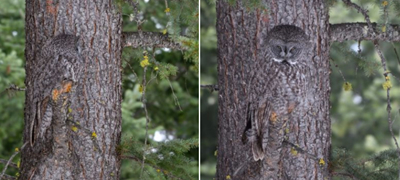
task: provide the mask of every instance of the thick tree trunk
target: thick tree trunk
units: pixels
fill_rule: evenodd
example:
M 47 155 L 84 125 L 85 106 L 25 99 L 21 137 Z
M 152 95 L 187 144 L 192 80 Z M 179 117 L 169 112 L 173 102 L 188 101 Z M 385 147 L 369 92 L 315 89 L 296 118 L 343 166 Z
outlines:
M 289 119 L 285 142 L 282 142 L 282 152 L 280 160 L 280 179 L 330 179 L 327 167 L 331 142 L 330 137 L 329 100 L 330 91 L 329 78 L 329 35 L 328 10 L 323 0 L 304 1 L 269 0 L 263 5 L 267 7 L 250 8 L 244 7 L 242 1 L 237 0 L 235 5 L 230 5 L 224 0 L 218 0 L 217 5 L 218 61 L 219 95 L 219 121 L 217 179 L 264 179 L 269 176 L 264 171 L 268 162 L 273 157 L 266 157 L 262 160 L 255 162 L 252 157 L 252 151 L 249 143 L 243 144 L 241 140 L 246 126 L 247 111 L 251 89 L 251 79 L 254 74 L 255 62 L 264 60 L 265 54 L 263 41 L 266 37 L 270 29 L 279 24 L 289 24 L 298 26 L 311 38 L 312 48 L 308 50 L 312 55 L 312 65 L 309 73 L 312 78 L 308 80 L 311 84 L 307 91 L 311 96 L 307 97 L 306 104 L 296 109 L 298 116 Z
M 41 123 L 40 128 L 48 129 L 46 136 L 35 136 L 34 141 L 31 146 L 24 148 L 21 154 L 21 170 L 20 179 L 119 179 L 120 158 L 118 157 L 117 146 L 120 142 L 121 130 L 121 53 L 122 49 L 121 42 L 121 18 L 119 10 L 115 9 L 113 1 L 42 0 L 28 1 L 26 3 L 26 93 L 24 142 L 32 141 L 32 132 L 30 128 L 31 122 L 38 115 L 31 111 L 36 104 L 37 95 L 33 85 L 45 80 L 34 76 L 42 71 L 47 69 L 38 69 L 35 63 L 39 61 L 41 49 L 48 40 L 60 34 L 69 34 L 77 36 L 81 47 L 79 51 L 83 62 L 79 66 L 83 69 L 80 77 L 77 82 L 72 84 L 72 92 L 68 89 L 61 92 L 59 100 L 55 97 L 54 90 L 50 89 L 53 94 L 48 105 L 53 106 L 52 122 L 48 124 Z

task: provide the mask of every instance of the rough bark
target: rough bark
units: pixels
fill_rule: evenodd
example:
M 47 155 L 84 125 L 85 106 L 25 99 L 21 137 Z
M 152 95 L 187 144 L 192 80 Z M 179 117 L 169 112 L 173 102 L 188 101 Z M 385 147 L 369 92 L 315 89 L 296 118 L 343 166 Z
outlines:
M 246 126 L 246 121 L 249 95 L 254 66 L 256 61 L 262 61 L 265 53 L 263 46 L 263 41 L 272 27 L 279 24 L 291 24 L 302 28 L 311 39 L 312 47 L 309 51 L 312 55 L 312 67 L 309 72 L 311 85 L 307 93 L 313 95 L 308 97 L 306 105 L 298 109 L 299 115 L 290 119 L 288 123 L 287 143 L 282 142 L 282 150 L 280 172 L 282 172 L 281 179 L 330 179 L 327 166 L 331 142 L 330 137 L 329 102 L 330 89 L 329 82 L 329 34 L 328 11 L 323 0 L 303 1 L 269 0 L 263 5 L 269 7 L 248 8 L 244 7 L 242 1 L 237 1 L 233 6 L 223 0 L 218 0 L 217 5 L 218 64 L 219 108 L 219 121 L 217 179 L 225 179 L 229 177 L 233 179 L 265 179 L 266 175 L 262 173 L 271 158 L 267 156 L 261 161 L 254 162 L 249 144 L 243 144 L 241 140 Z M 297 149 L 297 154 L 292 152 Z M 325 162 L 320 164 L 321 159 Z
M 42 69 L 36 69 L 34 65 L 38 60 L 38 54 L 47 40 L 59 34 L 69 34 L 79 36 L 82 48 L 81 55 L 83 61 L 83 74 L 76 84 L 72 85 L 73 92 L 66 91 L 52 104 L 54 113 L 52 117 L 53 121 L 49 127 L 50 135 L 45 144 L 29 146 L 21 151 L 21 170 L 19 179 L 119 179 L 120 158 L 116 150 L 120 141 L 121 131 L 121 42 L 121 18 L 119 10 L 115 9 L 113 1 L 37 0 L 35 1 L 26 1 L 26 48 L 25 52 L 26 60 L 26 92 L 25 115 L 24 142 L 28 142 L 31 136 L 29 128 L 33 114 L 29 110 L 34 104 L 34 91 L 32 83 L 43 80 L 32 76 Z M 73 126 L 78 129 L 72 130 Z M 94 136 L 93 131 L 98 136 Z

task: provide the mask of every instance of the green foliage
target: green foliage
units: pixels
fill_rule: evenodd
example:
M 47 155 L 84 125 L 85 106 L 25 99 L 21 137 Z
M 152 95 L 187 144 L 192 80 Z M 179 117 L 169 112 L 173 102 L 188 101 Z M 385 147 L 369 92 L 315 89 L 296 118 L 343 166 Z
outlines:
M 344 149 L 334 149 L 332 152 L 332 158 L 329 165 L 331 171 L 335 179 L 347 180 L 348 179 L 379 180 L 398 179 L 398 157 L 397 150 L 394 149 L 383 151 L 377 154 L 362 160 L 358 159 L 355 159 L 353 154 L 349 152 Z
M 15 0 L 13 1 L 0 1 L 0 83 L 0 159 L 8 159 L 13 153 L 15 148 L 22 145 L 21 139 L 22 139 L 23 122 L 24 99 L 25 95 L 24 92 L 8 91 L 4 90 L 14 84 L 24 89 L 24 79 L 25 75 L 24 64 L 24 45 L 25 41 L 24 36 L 24 18 L 25 16 L 24 11 L 25 1 L 21 0 Z M 9 168 L 6 173 L 13 175 L 18 171 L 14 168 Z M 0 170 L 3 170 L 4 164 L 0 163 Z M 18 158 L 14 158 L 13 162 L 16 163 Z
M 218 92 L 211 93 L 209 90 L 201 89 L 201 161 L 201 179 L 208 179 L 210 180 L 214 178 L 216 171 L 216 158 L 213 154 L 217 148 L 217 141 L 215 137 L 217 137 L 218 121 Z M 205 3 L 202 0 L 201 4 L 201 84 L 215 84 L 218 82 L 217 75 L 217 38 L 215 26 L 216 22 L 216 16 L 215 1 L 209 1 L 209 3 Z
M 152 179 L 156 178 L 163 179 L 197 179 L 196 175 L 198 170 L 196 166 L 197 162 L 187 156 L 187 154 L 190 150 L 198 148 L 199 143 L 197 138 L 187 139 L 188 140 L 177 139 L 169 141 L 158 143 L 153 142 L 147 145 L 145 152 L 146 154 L 145 158 L 146 168 L 146 178 Z M 135 141 L 130 139 L 131 140 L 124 140 L 124 143 L 121 148 L 122 154 L 123 159 L 131 159 L 136 161 L 135 165 L 139 167 L 142 163 L 143 157 L 143 147 L 140 142 Z
M 25 4 L 25 0 L 16 0 L 10 1 L 0 1 L 0 35 L 1 33 L 0 42 L 0 48 L 7 54 L 11 53 L 12 51 L 16 52 L 18 57 L 24 59 L 25 29 L 24 31 L 25 20 L 24 22 L 25 14 L 24 10 Z
M 9 54 L 5 54 L 0 50 L 0 113 L 0 120 L 1 124 L 0 129 L 0 158 L 9 157 L 13 152 L 14 148 L 18 147 L 22 145 L 21 139 L 23 127 L 22 125 L 23 121 L 24 99 L 25 95 L 23 92 L 8 90 L 4 90 L 12 84 L 14 84 L 20 87 L 24 87 L 24 82 L 25 72 L 22 59 L 20 59 L 15 51 L 13 51 Z M 13 174 L 16 172 L 16 169 L 11 169 L 7 171 Z M 0 163 L 0 169 L 2 170 L 4 166 Z
M 137 49 L 125 48 L 123 52 L 123 78 L 124 100 L 122 105 L 123 119 L 123 148 L 129 147 L 129 151 L 124 151 L 123 155 L 139 158 L 130 161 L 124 160 L 121 177 L 139 177 L 141 173 L 141 161 L 145 147 L 144 143 L 146 136 L 146 117 L 141 100 L 142 94 L 139 90 L 144 75 L 147 80 L 145 101 L 150 121 L 148 125 L 148 146 L 157 149 L 157 153 L 146 151 L 145 158 L 146 158 L 143 175 L 143 179 L 192 179 L 198 176 L 198 146 L 189 148 L 181 146 L 198 138 L 198 51 L 198 1 L 190 1 L 167 1 L 167 5 L 162 1 L 139 1 L 139 9 L 145 21 L 141 26 L 141 31 L 151 31 L 166 32 L 173 41 L 178 42 L 184 47 L 185 51 L 176 51 L 168 49 L 161 49 L 143 48 Z M 122 11 L 124 15 L 124 31 L 137 31 L 138 27 L 135 21 L 129 21 L 130 14 L 135 14 L 130 6 L 122 6 Z M 147 51 L 150 64 L 147 68 L 146 75 L 143 68 L 139 64 L 144 59 L 143 52 Z M 155 140 L 156 133 L 165 135 L 165 140 Z M 174 143 L 181 150 L 173 149 Z M 169 152 L 176 154 L 170 157 Z M 168 5 L 169 13 L 165 13 Z M 163 156 L 164 162 L 158 158 Z
M 356 62 L 358 64 L 359 68 L 363 69 L 366 76 L 368 76 L 375 75 L 381 67 L 381 66 L 380 62 L 375 59 L 377 58 L 371 58 L 374 52 L 373 44 L 370 42 L 362 42 L 360 46 L 361 47 L 367 49 L 367 51 L 363 51 L 362 53 L 359 53 L 349 48 L 349 47 L 357 45 L 357 42 L 351 41 L 349 42 L 342 43 L 338 43 L 336 42 L 332 43 L 331 48 L 330 55 L 332 59 L 346 62 L 351 60 Z M 347 44 L 344 47 L 343 44 Z M 358 47 L 357 50 L 358 52 Z
M 199 44 L 198 40 L 183 38 L 181 38 L 180 42 L 182 42 L 183 46 L 187 48 L 184 53 L 184 59 L 186 59 L 194 62 L 194 67 L 193 65 L 190 69 L 194 71 L 198 72 L 199 66 Z

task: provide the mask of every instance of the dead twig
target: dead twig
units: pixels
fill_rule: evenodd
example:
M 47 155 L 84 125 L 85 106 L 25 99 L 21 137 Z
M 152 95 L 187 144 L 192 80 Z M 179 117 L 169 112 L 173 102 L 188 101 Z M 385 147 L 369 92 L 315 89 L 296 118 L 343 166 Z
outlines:
M 23 149 L 28 143 L 27 141 L 20 149 L 20 150 L 14 152 L 14 154 L 10 157 L 5 166 L 1 174 L 0 175 L 0 180 L 3 179 L 3 178 L 8 167 L 14 157 L 22 150 L 23 150 Z

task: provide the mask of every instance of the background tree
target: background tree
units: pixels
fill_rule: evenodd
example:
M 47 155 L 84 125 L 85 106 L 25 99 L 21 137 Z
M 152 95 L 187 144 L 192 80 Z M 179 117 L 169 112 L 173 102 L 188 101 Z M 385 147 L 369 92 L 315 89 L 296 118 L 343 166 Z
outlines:
M 115 149 L 117 143 L 112 151 L 121 153 L 120 158 L 131 159 L 122 161 L 122 168 L 121 179 L 138 178 L 142 174 L 144 179 L 175 177 L 176 178 L 197 178 L 197 165 L 196 161 L 198 157 L 196 148 L 198 144 L 196 139 L 198 130 L 197 97 L 197 34 L 197 1 L 183 4 L 178 1 L 168 2 L 154 2 L 140 1 L 139 4 L 120 2 L 109 5 L 115 7 L 115 14 L 123 13 L 124 31 L 134 31 L 139 32 L 134 16 L 143 21 L 139 29 L 143 32 L 139 38 L 135 39 L 140 33 L 130 33 L 124 36 L 131 43 L 124 45 L 135 47 L 136 49 L 125 48 L 121 58 L 123 77 L 122 75 L 123 87 L 121 93 L 123 100 L 122 105 L 122 136 L 125 137 L 121 144 Z M 24 17 L 24 1 L 4 1 L 1 7 L 6 7 L 1 15 L 1 30 L 7 35 L 0 39 L 0 49 L 3 49 L 8 57 L 2 63 L 1 90 L 6 89 L 12 83 L 24 88 L 23 82 L 24 74 L 23 65 Z M 9 106 L 4 106 L 0 108 L 4 125 L 12 123 L 17 129 L 13 131 L 0 128 L 4 132 L 1 136 L 1 157 L 7 159 L 21 141 L 21 127 L 23 107 L 23 92 L 4 91 L 1 95 L 1 102 L 9 102 Z M 150 64 L 146 74 L 140 64 L 143 59 L 143 50 L 147 50 Z M 158 149 L 157 153 L 147 153 L 144 170 L 141 170 L 143 150 L 147 152 L 151 149 Z M 140 87 L 144 76 L 150 81 L 145 85 L 146 96 L 142 99 L 143 92 Z M 142 102 L 146 102 L 150 124 L 146 124 L 146 116 L 142 107 Z M 148 145 L 142 145 L 146 138 L 146 125 L 148 125 Z M 6 174 L 15 174 L 15 169 L 9 167 Z M 180 49 L 185 51 L 172 51 L 168 48 L 176 48 L 177 42 Z M 115 172 L 106 175 L 117 178 L 119 174 Z M 85 131 L 84 127 L 77 127 L 79 131 Z M 145 44 L 152 38 L 153 44 Z M 102 136 L 100 132 L 96 132 L 97 137 Z M 144 33 L 155 31 L 159 33 Z M 169 34 L 169 39 L 163 33 Z M 9 92 L 14 96 L 8 97 Z M 14 109 L 8 111 L 6 107 Z M 165 12 L 168 8 L 170 12 Z M 168 47 L 163 49 L 158 47 Z M 0 164 L 0 168 L 5 167 Z
M 334 178 L 391 179 L 398 177 L 398 166 L 396 150 L 383 151 L 395 147 L 388 127 L 386 105 L 386 90 L 382 90 L 382 84 L 386 82 L 382 75 L 383 73 L 381 59 L 376 52 L 370 50 L 374 49 L 373 42 L 363 41 L 359 46 L 357 40 L 369 40 L 374 39 L 366 34 L 367 24 L 363 23 L 361 28 L 348 29 L 342 39 L 333 39 L 329 41 L 341 41 L 332 43 L 329 53 L 329 59 L 332 66 L 332 72 L 330 76 L 332 89 L 331 103 L 332 135 L 332 152 L 330 156 L 331 163 L 329 169 Z M 261 16 L 260 31 L 264 30 L 262 24 L 266 22 L 275 23 L 277 18 L 280 24 L 290 18 L 292 10 L 285 11 L 289 17 L 275 13 L 274 8 L 281 7 L 291 8 L 290 4 L 284 5 L 277 1 L 277 6 L 268 4 L 262 5 L 236 1 L 231 3 L 232 7 L 223 20 L 229 20 L 233 12 L 244 12 L 243 21 L 248 26 L 236 26 L 235 31 L 226 34 L 236 33 L 235 38 L 246 37 L 254 40 L 255 32 L 254 28 L 250 28 L 258 12 L 263 12 Z M 377 1 L 353 1 L 368 11 L 372 22 L 378 22 L 377 26 L 373 25 L 378 36 L 377 40 L 392 41 L 397 41 L 396 37 L 391 38 L 389 29 L 396 30 L 396 26 L 389 26 L 389 24 L 398 24 L 398 3 L 393 1 Z M 202 118 L 202 177 L 207 178 L 207 173 L 212 177 L 213 172 L 212 167 L 214 155 L 217 155 L 220 161 L 228 160 L 233 163 L 224 164 L 224 168 L 218 168 L 217 178 L 229 178 L 237 179 L 231 175 L 238 166 L 232 157 L 240 156 L 239 151 L 232 149 L 229 153 L 237 152 L 236 156 L 228 155 L 221 151 L 221 143 L 218 147 L 218 151 L 214 151 L 216 146 L 215 141 L 210 141 L 206 139 L 211 132 L 203 133 L 206 124 L 214 124 L 206 120 L 217 121 L 209 118 Z M 338 23 L 363 21 L 366 16 L 357 12 L 353 6 L 349 6 L 340 1 L 327 1 L 319 6 L 329 8 L 329 20 L 331 24 Z M 395 51 L 398 44 L 379 42 L 391 73 L 389 77 L 398 77 L 398 62 Z M 224 128 L 232 130 L 225 137 L 229 139 L 229 145 L 223 144 L 229 149 L 230 145 L 241 150 L 240 138 L 244 124 L 239 122 L 229 123 L 236 128 Z M 213 68 L 202 69 L 202 84 L 214 84 Z M 202 57 L 212 56 L 213 48 L 212 38 L 208 38 L 209 41 L 202 41 Z M 208 105 L 214 105 L 215 96 L 206 96 L 210 91 L 202 90 L 202 102 L 206 102 L 202 108 L 202 112 L 206 109 L 213 109 Z M 213 21 L 202 18 L 202 34 L 216 31 L 212 29 Z M 236 102 L 227 109 L 242 116 L 246 115 L 241 110 L 231 109 L 241 107 Z M 227 126 L 228 122 L 236 118 L 220 118 L 219 125 L 220 129 Z M 212 17 L 212 7 L 202 9 L 202 17 Z M 349 81 L 353 87 L 353 91 L 346 91 L 342 86 Z M 209 64 L 216 59 L 202 59 L 203 64 Z M 337 32 L 335 27 L 341 27 L 329 24 L 331 33 Z M 235 62 L 230 67 L 228 62 L 225 67 L 233 68 L 241 64 Z M 392 101 L 392 109 L 398 109 L 398 102 Z M 396 82 L 392 81 L 393 87 L 390 92 L 396 92 Z M 262 15 L 269 13 L 275 14 L 267 19 Z M 394 119 L 398 118 L 398 111 L 391 114 Z M 398 126 L 395 122 L 392 126 L 396 133 Z M 251 19 L 246 18 L 248 13 L 254 13 Z M 316 167 L 320 167 L 319 161 L 313 161 Z M 381 31 L 386 24 L 386 34 Z M 395 94 L 391 93 L 391 100 L 395 99 Z M 227 71 L 226 74 L 233 76 L 233 72 Z M 220 91 L 224 88 L 218 82 Z M 202 3 L 201 7 L 212 4 Z M 243 103 L 238 94 L 239 101 L 232 101 Z M 207 130 L 215 127 L 207 125 Z M 246 33 L 239 34 L 244 28 Z M 342 43 L 346 38 L 350 41 Z M 264 28 L 271 29 L 273 25 Z M 251 152 L 244 153 L 250 156 Z M 267 7 L 267 13 L 263 11 Z M 296 13 L 301 12 L 297 8 Z M 247 62 L 249 58 L 243 58 Z M 235 81 L 229 81 L 231 85 Z M 360 46 L 361 52 L 357 51 Z M 313 5 L 319 4 L 315 1 Z M 299 14 L 297 20 L 301 19 Z M 302 27 L 307 25 L 297 25 Z M 229 30 L 234 28 L 224 28 Z

